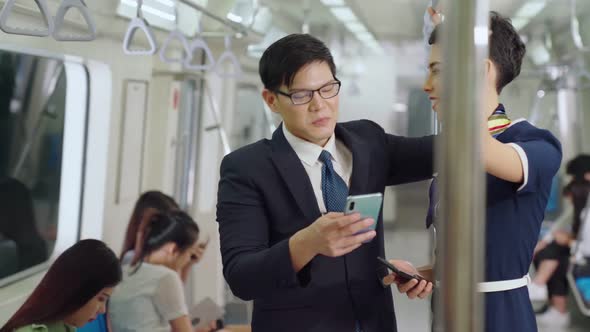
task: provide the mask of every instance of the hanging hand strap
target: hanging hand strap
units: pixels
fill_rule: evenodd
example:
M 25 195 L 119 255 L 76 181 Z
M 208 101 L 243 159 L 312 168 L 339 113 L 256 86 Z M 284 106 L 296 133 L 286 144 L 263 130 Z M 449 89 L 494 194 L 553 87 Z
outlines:
M 96 25 L 91 15 L 90 15 L 87 7 L 83 0 L 63 0 L 59 7 L 55 18 L 54 29 L 52 34 L 55 40 L 62 41 L 92 41 L 96 39 L 97 34 Z M 72 8 L 77 8 L 86 22 L 88 34 L 83 35 L 77 35 L 60 33 L 64 24 L 66 12 Z
M 6 1 L 0 13 L 0 29 L 6 33 L 11 34 L 30 36 L 39 37 L 44 37 L 48 36 L 52 33 L 53 29 L 53 21 L 51 18 L 47 5 L 46 0 L 35 0 L 35 1 L 44 21 L 46 26 L 45 30 L 30 29 L 19 27 L 12 27 L 7 24 L 8 19 L 12 13 L 13 8 L 16 0 L 6 0 Z
M 231 50 L 231 41 L 230 36 L 225 36 L 225 42 L 226 50 L 220 57 L 217 62 L 216 71 L 218 75 L 222 78 L 239 78 L 242 74 L 241 67 L 237 58 Z M 234 68 L 234 72 L 224 72 L 222 66 L 223 61 L 228 61 L 232 63 Z
M 170 64 L 179 63 L 184 63 L 187 61 L 191 62 L 192 58 L 192 53 L 187 40 L 183 33 L 179 30 L 174 30 L 169 34 L 159 52 L 159 56 L 162 62 Z M 168 57 L 166 54 L 171 42 L 176 39 L 181 43 L 183 50 L 183 54 L 180 58 Z
M 212 52 L 205 40 L 200 37 L 202 31 L 201 27 L 201 23 L 199 23 L 196 37 L 189 45 L 189 51 L 191 56 L 184 61 L 184 66 L 186 69 L 198 71 L 209 71 L 214 67 L 216 63 L 213 56 Z M 204 64 L 194 64 L 193 61 L 196 57 L 198 49 L 204 51 L 206 59 Z

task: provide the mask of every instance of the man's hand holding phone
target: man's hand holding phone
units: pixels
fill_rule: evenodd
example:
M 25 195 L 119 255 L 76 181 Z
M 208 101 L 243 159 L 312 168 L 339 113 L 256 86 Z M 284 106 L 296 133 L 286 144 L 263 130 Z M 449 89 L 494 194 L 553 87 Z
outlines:
M 360 213 L 355 213 L 347 215 L 343 213 L 330 212 L 317 219 L 314 223 L 298 232 L 289 239 L 289 246 L 292 263 L 295 272 L 298 272 L 314 258 L 318 254 L 330 257 L 339 257 L 347 254 L 358 248 L 365 242 L 372 240 L 376 235 L 376 231 L 361 232 L 376 222 L 372 219 L 362 219 Z
M 361 219 L 361 215 L 357 213 L 346 215 L 342 213 L 335 213 L 331 212 L 321 217 L 309 227 L 309 237 L 312 248 L 315 248 L 316 253 L 331 257 L 338 257 L 349 253 L 355 249 L 361 246 L 363 242 L 371 239 L 376 235 L 375 231 L 364 233 L 359 233 L 376 222 L 372 219 Z
M 409 262 L 401 260 L 391 260 L 387 261 L 379 257 L 379 261 L 390 270 L 392 271 L 390 274 L 383 278 L 383 284 L 387 285 L 396 284 L 399 292 L 404 293 L 411 299 L 415 299 L 417 297 L 422 299 L 431 294 L 434 286 L 432 282 L 427 280 L 419 274 L 415 267 Z

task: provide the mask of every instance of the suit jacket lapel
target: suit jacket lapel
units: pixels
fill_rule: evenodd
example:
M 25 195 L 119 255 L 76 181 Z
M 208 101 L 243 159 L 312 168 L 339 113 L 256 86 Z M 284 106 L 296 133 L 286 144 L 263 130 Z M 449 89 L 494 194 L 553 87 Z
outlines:
M 370 148 L 363 138 L 348 130 L 340 124 L 337 124 L 335 130 L 336 138 L 342 141 L 351 151 L 353 158 L 353 167 L 350 182 L 349 195 L 353 195 L 366 194 L 368 186 L 370 158 L 371 157 Z
M 308 175 L 303 166 L 301 161 L 286 139 L 283 133 L 282 123 L 273 134 L 272 141 L 272 159 L 297 204 L 306 217 L 312 221 L 316 220 L 321 215 L 312 185 Z

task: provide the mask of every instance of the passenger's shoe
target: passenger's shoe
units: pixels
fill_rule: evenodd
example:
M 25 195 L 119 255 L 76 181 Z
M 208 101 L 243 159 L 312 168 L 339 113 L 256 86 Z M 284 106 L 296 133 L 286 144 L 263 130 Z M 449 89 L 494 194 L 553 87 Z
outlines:
M 547 288 L 545 285 L 539 285 L 535 283 L 529 283 L 528 286 L 529 297 L 531 301 L 535 302 L 540 301 L 547 301 L 548 297 L 548 293 Z
M 538 324 L 541 326 L 556 328 L 565 328 L 569 327 L 570 323 L 570 316 L 569 312 L 562 313 L 553 307 L 551 307 L 544 313 L 536 316 Z

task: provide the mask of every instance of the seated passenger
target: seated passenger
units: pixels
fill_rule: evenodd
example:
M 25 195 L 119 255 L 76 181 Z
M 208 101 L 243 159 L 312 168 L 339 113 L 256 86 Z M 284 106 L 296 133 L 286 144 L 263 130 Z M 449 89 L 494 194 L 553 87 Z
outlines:
M 134 255 L 133 251 L 138 249 L 137 247 L 137 239 L 141 239 L 143 236 L 143 230 L 140 226 L 143 218 L 149 212 L 166 212 L 180 208 L 173 198 L 159 191 L 146 191 L 138 198 L 133 211 L 125 234 L 123 246 L 120 257 L 121 263 L 129 263 Z
M 14 242 L 16 246 L 17 265 L 17 269 L 9 274 L 18 272 L 42 263 L 48 258 L 46 243 L 40 235 L 36 226 L 33 201 L 30 191 L 22 182 L 12 178 L 0 179 L 0 223 L 0 237 Z M 2 259 L 0 256 L 0 267 L 5 267 L 2 263 Z M 0 277 L 5 274 L 0 269 Z
M 115 332 L 140 331 L 193 331 L 185 299 L 184 290 L 180 275 L 184 268 L 199 257 L 201 250 L 197 241 L 199 236 L 199 229 L 197 225 L 189 215 L 181 211 L 172 211 L 167 213 L 151 213 L 145 216 L 147 222 L 144 229 L 142 241 L 138 241 L 140 248 L 135 250 L 134 264 L 124 264 L 123 269 L 124 280 L 116 289 L 112 297 L 108 308 L 111 325 Z
M 147 191 L 142 194 L 137 201 L 126 231 L 122 252 L 120 257 L 122 264 L 127 264 L 134 265 L 138 262 L 134 258 L 134 252 L 141 247 L 141 239 L 143 238 L 145 225 L 149 223 L 149 219 L 154 213 L 159 212 L 164 213 L 175 210 L 180 210 L 177 202 L 171 197 L 159 191 Z M 198 255 L 196 259 L 187 264 L 181 272 L 181 278 L 183 282 L 187 281 L 192 266 L 199 261 L 204 253 L 204 252 L 207 243 L 200 245 Z
M 103 242 L 96 240 L 82 240 L 74 245 L 59 256 L 49 269 L 44 277 L 26 301 L 0 330 L 2 332 L 30 332 L 34 331 L 45 332 L 58 332 L 75 331 L 76 327 L 80 327 L 93 320 L 100 314 L 105 312 L 105 306 L 114 288 L 121 281 L 121 267 L 116 256 Z
M 537 272 L 533 281 L 529 286 L 529 295 L 532 301 L 543 301 L 550 297 L 550 306 L 548 310 L 537 318 L 539 324 L 556 327 L 556 326 L 565 327 L 569 325 L 570 319 L 567 309 L 567 294 L 568 288 L 566 275 L 568 268 L 571 248 L 579 232 L 581 223 L 581 214 L 586 204 L 590 190 L 590 182 L 583 179 L 573 179 L 564 189 L 564 195 L 572 202 L 574 209 L 574 219 L 570 230 L 559 229 L 553 231 L 553 241 L 541 240 L 537 246 L 534 261 Z

